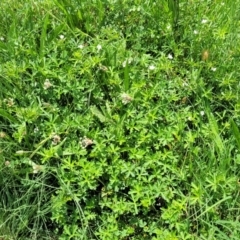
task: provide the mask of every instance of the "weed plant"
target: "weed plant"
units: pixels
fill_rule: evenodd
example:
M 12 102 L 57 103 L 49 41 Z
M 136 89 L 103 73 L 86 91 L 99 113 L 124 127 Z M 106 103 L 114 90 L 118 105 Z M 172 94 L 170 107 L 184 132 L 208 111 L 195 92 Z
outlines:
M 0 239 L 33 239 L 88 240 L 92 239 L 113 240 L 188 240 L 238 240 L 240 235 L 240 199 L 239 195 L 240 145 L 239 57 L 240 53 L 240 1 L 200 0 L 160 0 L 104 0 L 1 0 L 0 5 L 0 215 Z

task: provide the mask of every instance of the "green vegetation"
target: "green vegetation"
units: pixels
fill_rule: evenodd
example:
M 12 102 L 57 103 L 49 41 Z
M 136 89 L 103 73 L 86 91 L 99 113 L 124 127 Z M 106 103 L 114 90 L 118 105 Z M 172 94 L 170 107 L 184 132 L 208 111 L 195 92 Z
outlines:
M 240 64 L 240 0 L 221 1 L 217 0 L 69 0 L 1 0 L 0 5 L 0 216 L 0 239 L 33 240 L 51 239 L 70 240 L 199 240 L 238 240 L 240 235 L 240 186 L 239 182 L 240 158 L 240 87 L 239 82 Z

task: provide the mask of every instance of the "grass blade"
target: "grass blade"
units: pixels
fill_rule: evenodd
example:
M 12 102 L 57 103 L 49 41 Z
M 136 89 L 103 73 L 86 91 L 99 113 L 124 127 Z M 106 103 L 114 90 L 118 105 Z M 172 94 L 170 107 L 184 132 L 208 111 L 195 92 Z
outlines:
M 240 132 L 236 124 L 232 118 L 230 122 L 231 124 L 231 129 L 236 141 L 238 148 L 239 150 L 240 148 Z
M 129 74 L 129 70 L 128 61 L 126 61 L 126 65 L 124 69 L 124 82 L 123 80 L 124 87 L 124 91 L 128 91 L 130 86 Z
M 220 135 L 218 125 L 216 120 L 212 113 L 209 113 L 208 115 L 209 123 L 212 134 L 213 140 L 216 145 L 220 155 L 222 155 L 224 151 L 224 145 Z
M 11 122 L 16 123 L 17 122 L 15 118 L 8 113 L 2 109 L 0 109 L 0 116 L 1 116 L 6 119 L 10 121 Z
M 44 19 L 43 24 L 41 35 L 40 40 L 40 46 L 39 53 L 40 59 L 42 59 L 44 55 L 45 44 L 47 35 L 47 28 L 49 21 L 49 14 L 47 14 Z

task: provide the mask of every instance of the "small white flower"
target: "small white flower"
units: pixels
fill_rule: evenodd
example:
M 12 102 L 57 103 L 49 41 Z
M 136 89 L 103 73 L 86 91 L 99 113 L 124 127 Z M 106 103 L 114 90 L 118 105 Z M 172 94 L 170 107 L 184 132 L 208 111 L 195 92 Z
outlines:
M 171 29 L 171 25 L 169 23 L 166 28 L 169 30 Z
M 197 32 L 199 31 L 195 30 L 193 32 L 195 35 L 199 33 Z
M 168 59 L 172 60 L 173 59 L 173 55 L 172 54 L 168 54 L 167 58 L 168 56 Z
M 221 5 L 224 6 L 226 4 L 223 2 L 221 2 Z
M 99 43 L 97 46 L 97 50 L 99 51 L 103 48 L 102 47 Z
M 122 100 L 122 102 L 123 104 L 127 104 L 133 100 L 133 98 L 129 95 L 125 93 L 122 93 L 120 96 Z
M 214 72 L 218 69 L 216 67 L 212 67 L 211 70 L 212 71 Z
M 154 65 L 150 65 L 149 68 L 149 70 L 155 70 L 155 66 Z
M 64 39 L 66 37 L 64 35 L 60 35 L 59 37 L 60 39 Z
M 44 83 L 44 86 L 43 87 L 45 90 L 53 86 L 50 82 L 49 79 L 46 79 Z
M 44 170 L 44 166 L 42 165 L 38 165 L 34 163 L 32 163 L 32 165 L 33 173 L 36 174 L 40 171 L 43 171 Z
M 100 64 L 99 66 L 99 70 L 100 69 L 104 71 L 107 71 L 109 69 L 105 66 Z
M 34 129 L 34 133 L 35 133 L 39 132 L 39 128 L 37 127 L 35 128 Z
M 8 107 L 12 107 L 14 104 L 14 99 L 13 98 L 10 98 L 2 100 L 5 102 Z
M 204 24 L 208 22 L 206 19 L 202 19 L 201 23 Z
M 6 137 L 6 133 L 1 131 L 0 134 L 0 138 L 5 138 Z
M 123 68 L 124 66 L 125 68 L 127 63 L 130 64 L 132 63 L 133 59 L 131 56 L 130 58 L 126 59 L 122 64 Z
M 9 166 L 10 164 L 10 162 L 9 161 L 5 161 L 5 166 Z
M 184 87 L 188 86 L 188 83 L 187 82 L 183 82 L 182 85 Z
M 0 40 L 3 41 L 5 40 L 4 37 L 0 37 Z
M 87 138 L 85 135 L 83 139 L 79 139 L 81 140 L 81 145 L 83 148 L 87 148 L 87 147 L 92 145 L 93 144 L 94 144 L 93 140 L 88 138 Z
M 52 136 L 52 143 L 53 145 L 57 145 L 61 140 L 60 136 L 56 134 Z
M 79 49 L 83 49 L 84 47 L 85 46 L 81 44 L 79 45 L 78 46 Z
M 204 116 L 205 112 L 204 114 L 204 111 L 200 111 L 200 115 L 203 116 Z

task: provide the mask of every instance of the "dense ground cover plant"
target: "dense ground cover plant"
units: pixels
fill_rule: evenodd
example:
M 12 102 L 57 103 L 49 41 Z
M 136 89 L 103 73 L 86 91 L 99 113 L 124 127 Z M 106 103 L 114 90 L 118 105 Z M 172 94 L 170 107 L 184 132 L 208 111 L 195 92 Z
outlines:
M 1 11 L 0 38 L 0 180 L 0 238 L 9 239 L 179 239 L 239 239 L 240 234 L 239 213 L 239 167 L 240 163 L 239 78 L 239 1 L 161 1 L 153 0 L 103 1 L 57 0 L 27 1 L 3 0 L 0 4 Z

